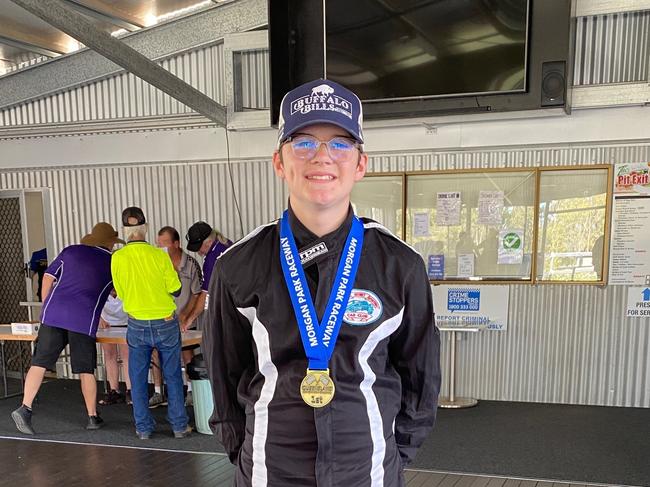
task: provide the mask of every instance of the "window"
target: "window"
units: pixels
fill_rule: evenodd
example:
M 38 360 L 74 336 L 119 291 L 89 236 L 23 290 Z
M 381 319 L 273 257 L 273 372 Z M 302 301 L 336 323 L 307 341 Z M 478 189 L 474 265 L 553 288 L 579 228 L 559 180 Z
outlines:
M 612 168 L 608 165 L 566 167 L 426 172 L 368 175 L 356 185 L 352 195 L 352 202 L 358 215 L 367 216 L 379 222 L 418 251 L 423 258 L 431 282 L 512 282 L 543 283 L 552 282 L 579 283 L 604 283 L 606 279 Z
M 403 238 L 403 197 L 404 175 L 368 175 L 355 185 L 351 198 L 356 215 L 368 217 L 380 223 L 398 237 Z
M 540 174 L 537 276 L 537 281 L 554 281 L 591 282 L 603 280 L 604 254 L 606 231 L 609 171 L 606 167 L 594 169 L 557 170 L 542 170 Z
M 407 191 L 406 240 L 421 254 L 427 265 L 430 279 L 439 280 L 513 280 L 530 281 L 535 215 L 535 170 L 519 171 L 468 172 L 440 173 L 407 176 Z

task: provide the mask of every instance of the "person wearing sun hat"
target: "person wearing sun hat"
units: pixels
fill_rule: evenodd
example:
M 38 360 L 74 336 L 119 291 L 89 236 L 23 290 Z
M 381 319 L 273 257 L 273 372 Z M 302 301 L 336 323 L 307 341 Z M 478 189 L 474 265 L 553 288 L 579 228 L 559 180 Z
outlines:
M 361 101 L 353 92 L 330 80 L 318 79 L 295 88 L 282 99 L 277 148 L 272 159 L 275 174 L 286 182 L 289 196 L 288 207 L 280 220 L 263 225 L 233 245 L 218 258 L 210 282 L 202 345 L 213 390 L 214 412 L 209 423 L 235 467 L 235 487 L 270 486 L 313 487 L 317 486 L 398 487 L 405 485 L 403 472 L 434 425 L 440 381 L 439 334 L 434 322 L 431 288 L 421 256 L 378 223 L 355 215 L 350 202 L 353 185 L 364 177 L 369 158 L 364 150 Z
M 22 405 L 11 414 L 18 430 L 25 434 L 35 435 L 31 422 L 33 401 L 42 383 L 46 370 L 55 370 L 55 364 L 62 350 L 69 344 L 72 372 L 79 375 L 81 387 L 88 415 L 87 430 L 95 430 L 103 427 L 103 420 L 98 416 L 96 408 L 97 390 L 94 374 L 97 358 L 95 338 L 99 322 L 100 313 L 113 287 L 111 273 L 111 251 L 117 243 L 124 243 L 110 223 L 100 222 L 93 227 L 91 232 L 83 237 L 80 244 L 67 246 L 45 270 L 42 289 L 43 305 L 40 319 L 41 323 L 31 366 L 26 377 Z

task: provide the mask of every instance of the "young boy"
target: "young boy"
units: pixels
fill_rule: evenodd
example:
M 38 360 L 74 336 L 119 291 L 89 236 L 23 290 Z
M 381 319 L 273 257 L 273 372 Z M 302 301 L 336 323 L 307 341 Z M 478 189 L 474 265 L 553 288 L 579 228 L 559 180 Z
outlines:
M 354 93 L 328 80 L 317 80 L 290 91 L 282 101 L 278 145 L 273 157 L 274 172 L 288 184 L 289 206 L 279 221 L 260 227 L 226 251 L 218 260 L 210 284 L 204 341 L 215 404 L 211 425 L 237 468 L 235 486 L 403 486 L 402 470 L 412 459 L 434 424 L 440 383 L 439 336 L 434 323 L 431 289 L 421 257 L 376 222 L 355 216 L 349 200 L 354 184 L 364 176 L 369 159 L 363 150 L 361 103 Z

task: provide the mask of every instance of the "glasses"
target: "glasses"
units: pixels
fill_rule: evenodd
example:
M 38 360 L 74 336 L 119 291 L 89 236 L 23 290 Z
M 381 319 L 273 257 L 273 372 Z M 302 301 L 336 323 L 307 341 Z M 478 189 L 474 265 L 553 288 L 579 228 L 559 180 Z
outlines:
M 311 135 L 299 135 L 288 137 L 285 142 L 289 144 L 293 154 L 296 158 L 307 161 L 313 159 L 319 151 L 322 144 L 325 145 L 330 158 L 335 162 L 348 162 L 353 159 L 356 152 L 360 148 L 360 144 L 344 137 L 335 137 L 326 142 L 322 141 Z

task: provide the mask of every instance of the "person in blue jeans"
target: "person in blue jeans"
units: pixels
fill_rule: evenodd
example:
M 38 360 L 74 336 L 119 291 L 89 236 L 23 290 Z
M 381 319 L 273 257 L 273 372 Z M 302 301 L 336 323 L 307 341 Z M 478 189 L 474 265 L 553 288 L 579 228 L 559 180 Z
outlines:
M 167 420 L 171 424 L 175 437 L 180 438 L 187 436 L 188 428 L 188 417 L 185 409 L 181 363 L 181 337 L 179 324 L 175 315 L 169 319 L 139 320 L 129 317 L 127 332 L 127 342 L 129 346 L 129 373 L 132 383 L 132 399 L 134 406 L 134 417 L 138 436 L 142 439 L 147 439 L 154 429 L 155 424 L 149 408 L 148 378 L 151 355 L 154 348 L 158 351 L 162 373 L 167 385 L 168 402 L 167 415 Z
M 167 420 L 171 425 L 175 438 L 184 438 L 191 432 L 185 407 L 181 363 L 181 335 L 174 298 L 181 290 L 181 283 L 168 254 L 161 249 L 153 246 L 145 241 L 147 226 L 144 214 L 140 208 L 130 207 L 123 211 L 122 218 L 127 244 L 112 255 L 111 266 L 114 287 L 128 316 L 127 341 L 129 348 L 129 373 L 132 390 L 133 411 L 137 437 L 148 440 L 155 428 L 155 422 L 149 409 L 148 378 L 151 355 L 154 348 L 158 350 L 163 377 L 167 384 L 168 396 Z

